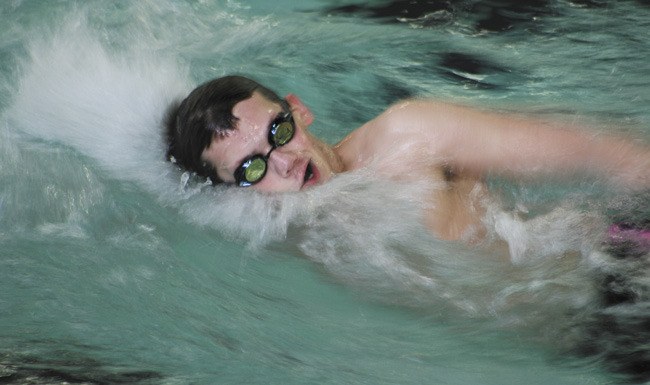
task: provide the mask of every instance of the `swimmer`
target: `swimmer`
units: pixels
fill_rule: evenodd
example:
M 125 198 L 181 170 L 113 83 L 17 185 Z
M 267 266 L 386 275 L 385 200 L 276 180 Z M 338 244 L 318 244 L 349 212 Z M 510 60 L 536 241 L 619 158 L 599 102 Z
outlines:
M 210 179 L 214 184 L 221 183 L 272 193 L 303 190 L 326 182 L 337 174 L 369 167 L 379 176 L 400 182 L 424 182 L 429 185 L 442 186 L 426 193 L 422 203 L 426 225 L 437 237 L 447 240 L 478 240 L 484 232 L 480 218 L 486 213 L 480 202 L 487 193 L 483 180 L 488 174 L 517 178 L 560 176 L 566 177 L 580 173 L 594 174 L 621 188 L 640 191 L 650 188 L 650 147 L 612 136 L 590 134 L 577 128 L 478 110 L 432 100 L 412 99 L 397 102 L 377 117 L 353 131 L 339 143 L 332 146 L 313 136 L 308 129 L 315 119 L 310 109 L 291 93 L 284 98 L 253 80 L 239 76 L 227 76 L 206 82 L 195 89 L 180 103 L 170 107 L 167 122 L 168 158 L 184 169 Z

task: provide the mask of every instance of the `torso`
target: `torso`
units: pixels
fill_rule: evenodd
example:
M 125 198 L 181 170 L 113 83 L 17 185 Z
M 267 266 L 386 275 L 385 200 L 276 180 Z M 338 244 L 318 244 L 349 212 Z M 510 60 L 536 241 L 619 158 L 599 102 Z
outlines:
M 378 173 L 397 182 L 413 183 L 423 187 L 427 193 L 415 195 L 422 198 L 424 224 L 440 239 L 451 240 L 461 240 L 471 242 L 481 239 L 485 234 L 481 219 L 485 212 L 481 202 L 486 196 L 486 189 L 480 178 L 470 175 L 463 175 L 448 169 L 441 162 L 437 162 L 427 152 L 427 147 L 418 142 L 418 138 L 401 137 L 395 138 L 394 131 L 386 132 L 368 123 L 352 133 L 334 148 L 344 164 L 344 171 L 350 171 L 364 167 L 371 167 L 376 169 Z
M 431 173 L 436 175 L 431 179 L 433 183 L 444 183 L 445 189 L 434 189 L 428 194 L 428 198 L 425 203 L 425 209 L 424 220 L 426 225 L 437 237 L 447 240 L 462 240 L 470 242 L 476 241 L 485 236 L 485 230 L 480 220 L 486 212 L 482 202 L 486 195 L 486 189 L 482 181 L 472 177 L 455 175 L 439 167 Z

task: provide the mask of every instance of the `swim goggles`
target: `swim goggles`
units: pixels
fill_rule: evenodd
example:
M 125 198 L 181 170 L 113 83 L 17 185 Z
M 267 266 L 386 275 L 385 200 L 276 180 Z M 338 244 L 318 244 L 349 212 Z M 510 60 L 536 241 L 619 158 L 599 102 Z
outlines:
M 288 143 L 293 138 L 295 131 L 295 123 L 290 112 L 286 112 L 274 120 L 269 127 L 268 140 L 272 147 L 266 155 L 256 154 L 244 160 L 234 173 L 235 182 L 241 187 L 247 187 L 257 183 L 263 179 L 268 168 L 268 160 L 271 154 L 275 149 Z

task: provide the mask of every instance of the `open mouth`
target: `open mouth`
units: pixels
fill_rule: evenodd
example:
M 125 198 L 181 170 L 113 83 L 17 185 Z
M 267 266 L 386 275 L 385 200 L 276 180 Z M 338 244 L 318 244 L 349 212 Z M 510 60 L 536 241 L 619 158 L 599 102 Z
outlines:
M 312 164 L 313 163 L 309 162 L 306 168 L 303 180 L 303 184 L 304 184 L 313 178 L 314 174 Z

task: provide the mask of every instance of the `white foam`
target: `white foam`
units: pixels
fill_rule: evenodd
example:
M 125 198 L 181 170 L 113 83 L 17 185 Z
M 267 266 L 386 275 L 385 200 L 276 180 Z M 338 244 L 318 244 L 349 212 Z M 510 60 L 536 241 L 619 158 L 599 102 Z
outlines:
M 165 108 L 172 99 L 181 95 L 188 85 L 184 70 L 174 63 L 144 54 L 129 60 L 107 51 L 82 21 L 68 23 L 66 29 L 50 40 L 35 41 L 29 46 L 30 58 L 29 69 L 20 84 L 20 90 L 13 106 L 8 112 L 9 124 L 34 137 L 67 145 L 98 161 L 101 166 L 125 179 L 142 181 L 144 177 L 152 177 L 153 165 L 159 167 L 163 156 L 160 124 Z
M 510 257 L 513 263 L 518 264 L 534 263 L 543 258 L 562 255 L 572 251 L 579 251 L 586 255 L 591 252 L 594 246 L 594 240 L 598 240 L 605 227 L 603 220 L 599 215 L 565 207 L 557 207 L 550 212 L 525 221 L 519 218 L 515 213 L 496 210 L 488 215 L 488 221 L 492 219 L 495 232 L 508 243 Z

